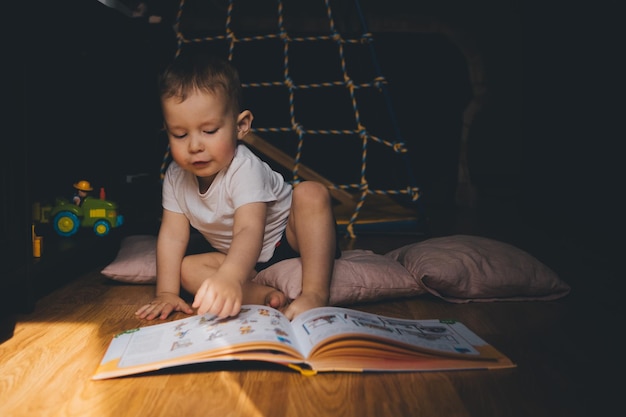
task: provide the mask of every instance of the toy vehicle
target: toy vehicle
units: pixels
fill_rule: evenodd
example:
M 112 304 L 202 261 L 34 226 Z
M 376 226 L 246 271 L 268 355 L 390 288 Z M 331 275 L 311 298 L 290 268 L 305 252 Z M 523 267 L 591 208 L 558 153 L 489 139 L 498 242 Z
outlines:
M 97 236 L 106 236 L 112 228 L 120 227 L 124 221 L 123 215 L 118 214 L 118 208 L 116 203 L 102 199 L 86 196 L 80 206 L 62 198 L 57 198 L 54 206 L 41 206 L 37 203 L 33 210 L 33 214 L 34 220 L 43 223 L 47 223 L 52 222 L 52 225 L 57 234 L 66 237 L 71 236 L 77 233 L 79 227 L 90 227 Z

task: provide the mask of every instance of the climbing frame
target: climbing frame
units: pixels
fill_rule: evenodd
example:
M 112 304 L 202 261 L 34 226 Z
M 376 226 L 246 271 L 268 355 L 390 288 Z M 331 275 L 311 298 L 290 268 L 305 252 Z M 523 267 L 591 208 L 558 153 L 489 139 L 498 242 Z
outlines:
M 351 237 L 355 237 L 357 231 L 416 231 L 417 216 L 415 209 L 396 201 L 395 196 L 403 196 L 408 202 L 416 202 L 419 196 L 406 155 L 408 151 L 400 135 L 387 89 L 387 80 L 380 74 L 372 37 L 368 30 L 357 0 L 351 10 L 360 23 L 360 30 L 343 32 L 337 29 L 330 0 L 319 0 L 319 8 L 305 11 L 307 19 L 316 16 L 326 21 L 328 29 L 323 33 L 313 33 L 306 29 L 306 20 L 298 8 L 303 4 L 278 0 L 273 3 L 273 11 L 259 9 L 271 2 L 226 1 L 222 16 L 205 16 L 204 22 L 223 22 L 223 30 L 197 25 L 203 0 L 180 0 L 174 28 L 177 40 L 177 56 L 185 48 L 205 48 L 234 62 L 240 71 L 244 93 L 255 91 L 259 94 L 257 108 L 250 108 L 256 116 L 252 132 L 244 140 L 249 146 L 289 171 L 292 179 L 286 178 L 295 186 L 303 180 L 316 180 L 327 186 L 336 202 L 335 215 L 339 226 Z M 257 22 L 274 19 L 276 29 L 270 33 L 259 33 Z M 303 66 L 303 45 L 311 46 L 313 61 Z M 286 114 L 276 115 L 284 109 L 265 104 L 284 96 Z M 356 63 L 348 61 L 356 49 L 360 50 Z M 317 94 L 313 104 L 302 104 L 306 98 Z M 339 168 L 358 170 L 345 176 Z M 384 177 L 387 173 L 393 173 L 393 185 Z M 272 72 L 264 69 L 272 65 L 281 70 Z M 255 80 L 258 75 L 269 76 L 269 80 Z M 379 102 L 373 109 L 367 107 L 372 100 Z M 390 153 L 390 160 L 382 160 L 383 153 Z M 346 104 L 342 109 L 333 107 L 339 103 Z M 372 154 L 378 165 L 372 168 Z M 327 148 L 320 150 L 320 144 L 329 144 Z M 332 126 L 322 126 L 327 120 Z M 321 120 L 314 120 L 319 112 Z M 370 71 L 361 71 L 366 65 Z

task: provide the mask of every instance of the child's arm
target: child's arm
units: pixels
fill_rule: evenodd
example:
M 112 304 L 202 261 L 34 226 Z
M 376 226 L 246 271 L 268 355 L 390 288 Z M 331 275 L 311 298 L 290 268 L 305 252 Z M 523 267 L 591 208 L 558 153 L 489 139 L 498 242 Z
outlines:
M 237 209 L 234 216 L 233 240 L 224 260 L 215 274 L 203 282 L 196 294 L 192 306 L 198 309 L 198 314 L 211 313 L 222 318 L 238 314 L 241 308 L 242 296 L 242 285 L 253 276 L 256 263 L 261 252 L 265 227 L 267 208 L 266 203 L 249 203 Z
M 137 310 L 135 314 L 140 318 L 151 320 L 157 317 L 164 320 L 174 311 L 181 311 L 191 315 L 193 311 L 189 306 L 180 296 L 180 267 L 189 239 L 189 222 L 183 214 L 163 210 L 163 214 L 157 242 L 157 272 L 156 295 L 153 301 Z

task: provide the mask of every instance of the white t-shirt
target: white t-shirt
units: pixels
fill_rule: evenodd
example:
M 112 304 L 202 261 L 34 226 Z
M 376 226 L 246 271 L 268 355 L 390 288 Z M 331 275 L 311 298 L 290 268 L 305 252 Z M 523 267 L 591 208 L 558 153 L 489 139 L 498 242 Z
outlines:
M 226 254 L 232 242 L 234 215 L 236 209 L 246 204 L 256 202 L 268 202 L 267 219 L 262 250 L 257 262 L 265 262 L 272 257 L 276 244 L 280 239 L 285 228 L 291 204 L 292 188 L 290 184 L 285 182 L 281 174 L 273 170 L 244 145 L 240 144 L 230 165 L 218 173 L 208 190 L 201 195 L 196 176 L 184 170 L 173 161 L 167 169 L 163 183 L 162 198 L 162 207 L 170 211 L 184 214 L 192 226 L 198 230 L 216 250 Z

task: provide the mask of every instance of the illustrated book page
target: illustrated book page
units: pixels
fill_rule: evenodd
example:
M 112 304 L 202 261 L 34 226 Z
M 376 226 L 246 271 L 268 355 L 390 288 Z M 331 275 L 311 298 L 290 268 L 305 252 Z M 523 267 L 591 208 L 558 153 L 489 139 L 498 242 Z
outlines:
M 302 313 L 291 323 L 302 352 L 311 368 L 319 372 L 328 371 L 363 371 L 472 369 L 489 369 L 515 366 L 510 360 L 458 321 L 433 319 L 423 320 L 398 319 L 339 307 L 323 307 Z
M 206 314 L 124 331 L 113 338 L 93 378 L 102 379 L 156 370 L 169 367 L 203 362 L 237 360 L 255 360 L 284 364 L 305 373 L 331 371 L 392 371 L 466 369 L 484 369 L 514 366 L 511 361 L 462 324 L 453 320 L 404 320 L 338 307 L 321 307 L 302 313 L 292 323 L 278 310 L 258 305 L 244 305 L 237 316 L 223 319 Z

